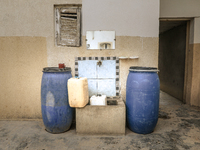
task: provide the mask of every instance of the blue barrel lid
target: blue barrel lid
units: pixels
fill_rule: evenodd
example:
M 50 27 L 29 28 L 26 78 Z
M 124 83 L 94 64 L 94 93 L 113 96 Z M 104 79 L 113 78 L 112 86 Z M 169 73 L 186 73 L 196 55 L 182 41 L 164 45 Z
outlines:
M 66 72 L 71 71 L 71 68 L 69 67 L 62 68 L 56 67 L 45 67 L 44 69 L 43 67 L 43 72 Z
M 144 72 L 159 72 L 159 70 L 157 68 L 153 67 L 145 67 L 135 66 L 131 66 L 129 70 L 130 71 Z

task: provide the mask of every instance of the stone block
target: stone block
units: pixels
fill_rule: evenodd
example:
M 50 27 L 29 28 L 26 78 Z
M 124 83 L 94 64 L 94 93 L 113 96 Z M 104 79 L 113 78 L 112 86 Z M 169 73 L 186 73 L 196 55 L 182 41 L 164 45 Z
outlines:
M 126 114 L 126 110 L 124 102 L 120 97 L 118 100 L 117 98 L 117 105 L 97 106 L 86 105 L 84 108 L 76 108 L 76 132 L 79 134 L 114 134 L 125 135 L 125 130 Z M 109 103 L 109 98 L 108 101 Z

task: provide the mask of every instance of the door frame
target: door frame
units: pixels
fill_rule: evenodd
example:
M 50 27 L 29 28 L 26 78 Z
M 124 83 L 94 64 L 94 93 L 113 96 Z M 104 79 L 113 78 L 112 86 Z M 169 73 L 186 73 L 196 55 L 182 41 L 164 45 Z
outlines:
M 191 91 L 192 75 L 192 63 L 191 63 L 193 59 L 193 50 L 189 48 L 189 43 L 191 36 L 191 32 L 190 34 L 192 26 L 191 25 L 191 20 L 195 18 L 159 18 L 159 21 L 187 21 L 186 34 L 186 41 L 185 58 L 185 64 L 184 79 L 183 96 L 183 103 L 190 104 Z

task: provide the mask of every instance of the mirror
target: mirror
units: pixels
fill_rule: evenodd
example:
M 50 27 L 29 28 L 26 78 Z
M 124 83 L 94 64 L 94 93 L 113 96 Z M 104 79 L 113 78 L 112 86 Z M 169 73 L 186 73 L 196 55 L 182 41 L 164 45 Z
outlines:
M 86 41 L 87 49 L 115 49 L 115 31 L 87 31 L 86 34 Z

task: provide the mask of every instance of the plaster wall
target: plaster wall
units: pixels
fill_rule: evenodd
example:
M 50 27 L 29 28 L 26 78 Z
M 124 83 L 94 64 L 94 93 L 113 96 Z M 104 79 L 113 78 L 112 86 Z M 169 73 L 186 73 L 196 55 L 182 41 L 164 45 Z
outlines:
M 200 43 L 200 17 L 196 18 L 194 18 L 194 42 L 195 44 L 198 43 L 196 44 Z M 200 9 L 199 11 L 199 16 L 200 14 Z
M 198 0 L 160 0 L 160 18 L 173 17 L 199 17 L 200 15 L 199 6 L 200 8 L 200 1 Z
M 191 95 L 191 99 L 190 104 L 195 106 L 199 106 L 200 108 L 200 71 L 199 67 L 200 61 L 200 43 L 194 43 L 196 44 L 191 44 L 190 47 L 191 49 L 189 50 L 193 50 L 193 65 L 192 74 Z
M 54 4 L 78 4 L 82 3 L 82 0 L 30 0 L 1 0 L 0 3 L 1 7 L 0 8 L 0 23 L 1 21 L 0 32 L 1 30 L 0 36 L 32 36 L 49 37 L 54 36 Z
M 0 75 L 0 118 L 3 119 L 15 119 L 22 118 L 26 119 L 41 118 L 41 110 L 40 93 L 42 70 L 42 68 L 47 65 L 46 40 L 46 38 L 42 37 L 12 37 L 6 36 L 8 37 L 0 37 L 0 66 L 1 70 Z
M 120 60 L 120 73 L 121 93 L 124 99 L 125 97 L 125 92 L 126 80 L 128 73 L 128 67 L 136 65 L 158 67 L 158 47 L 159 5 L 159 0 L 150 3 L 148 0 L 130 0 L 126 1 L 120 0 L 104 0 L 100 2 L 96 0 L 92 1 L 86 0 L 31 0 L 26 1 L 22 0 L 7 0 L 5 1 L 0 1 L 0 20 L 1 24 L 0 29 L 0 36 L 5 44 L 3 53 L 7 56 L 4 61 L 1 61 L 1 65 L 9 61 L 13 62 L 8 66 L 15 64 L 17 70 L 25 69 L 29 73 L 34 71 L 35 75 L 30 77 L 30 75 L 23 72 L 24 70 L 19 72 L 17 77 L 13 76 L 6 76 L 11 72 L 4 71 L 1 75 L 5 81 L 11 80 L 13 84 L 18 85 L 19 86 L 10 86 L 10 84 L 3 82 L 2 87 L 7 87 L 7 91 L 5 88 L 1 94 L 0 105 L 0 118 L 41 118 L 40 105 L 40 91 L 42 72 L 42 67 L 52 66 L 56 66 L 60 63 L 64 63 L 68 66 L 72 68 L 72 74 L 74 77 L 74 69 L 75 57 L 104 56 L 139 56 L 139 59 L 133 60 Z M 81 4 L 82 3 L 82 47 L 59 47 L 55 46 L 54 31 L 54 5 L 61 4 Z M 85 33 L 88 30 L 112 30 L 116 31 L 116 50 L 86 50 Z M 30 65 L 35 63 L 34 67 L 23 66 L 21 60 L 28 61 Z M 16 91 L 15 94 L 11 93 L 9 96 L 9 91 Z M 18 43 L 21 43 L 21 47 L 18 48 Z M 27 78 L 30 79 L 29 81 L 23 80 Z M 7 106 L 10 102 L 12 106 Z M 29 86 L 30 84 L 31 88 L 25 88 Z M 20 78 L 20 85 L 18 79 Z M 21 88 L 24 90 L 17 90 Z M 34 48 L 36 52 L 34 54 Z M 4 114 L 1 113 L 3 110 Z
M 150 1 L 148 0 L 91 0 L 83 0 L 83 20 L 84 24 L 83 29 L 83 35 L 85 35 L 86 31 L 89 30 L 114 30 L 118 36 L 131 36 L 152 37 L 158 37 L 158 33 L 159 31 L 158 29 L 159 25 L 158 21 L 159 15 L 159 0 Z
M 146 37 L 120 36 L 116 36 L 116 46 L 115 50 L 86 50 L 86 42 L 83 42 L 81 47 L 77 48 L 69 47 L 68 48 L 64 47 L 57 47 L 53 45 L 52 46 L 51 50 L 48 54 L 48 59 L 51 61 L 47 64 L 50 66 L 57 66 L 58 62 L 63 62 L 67 65 L 65 66 L 70 66 L 72 69 L 72 74 L 74 77 L 75 57 L 82 57 L 99 56 L 97 57 L 104 56 L 118 56 L 116 57 L 123 56 L 129 57 L 134 56 L 139 56 L 139 59 L 135 59 L 133 60 L 129 59 L 125 60 L 120 60 L 120 76 L 121 92 L 123 99 L 125 99 L 126 89 L 126 81 L 129 71 L 129 67 L 138 65 L 141 66 L 147 66 L 158 67 L 158 37 Z M 81 38 L 85 41 L 85 35 Z

